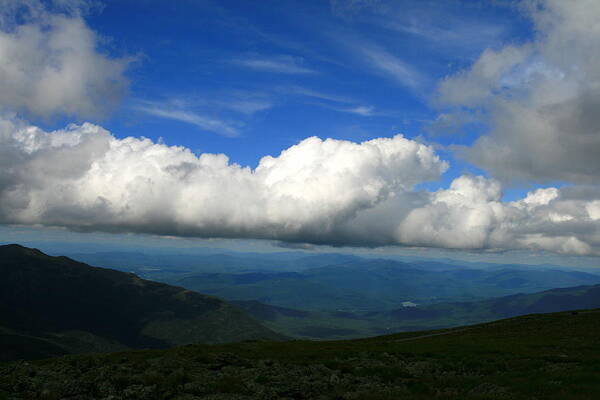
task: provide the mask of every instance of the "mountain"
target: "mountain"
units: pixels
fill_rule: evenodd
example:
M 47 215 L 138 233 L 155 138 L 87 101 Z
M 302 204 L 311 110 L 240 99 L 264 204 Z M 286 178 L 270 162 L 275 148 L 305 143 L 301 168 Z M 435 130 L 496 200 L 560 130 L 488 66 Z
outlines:
M 558 288 L 531 294 L 519 294 L 476 302 L 446 303 L 428 306 L 421 309 L 422 314 L 413 314 L 419 307 L 398 309 L 387 312 L 388 315 L 401 319 L 435 319 L 439 320 L 446 319 L 453 319 L 468 323 L 480 322 L 536 313 L 547 313 L 583 309 L 600 308 L 600 285 L 590 285 L 567 288 Z
M 600 284 L 600 276 L 583 272 L 552 269 L 536 269 L 505 266 L 501 268 L 485 269 L 463 268 L 451 265 L 446 269 L 431 269 L 428 265 L 424 267 L 417 263 L 406 263 L 383 259 L 361 259 L 339 264 L 314 267 L 295 272 L 279 272 L 269 271 L 226 273 L 191 273 L 176 280 L 176 284 L 197 291 L 236 301 L 248 301 L 253 300 L 280 307 L 316 311 L 338 311 L 353 312 L 391 310 L 408 301 L 420 304 L 430 304 L 443 302 L 470 301 L 522 293 L 532 293 L 555 288 L 594 284 Z
M 0 363 L 0 399 L 205 399 L 346 399 L 425 399 L 468 400 L 498 399 L 591 400 L 600 398 L 600 381 L 598 377 L 600 346 L 600 309 L 575 313 L 538 314 L 446 330 L 404 333 L 359 340 L 314 342 L 309 341 L 249 342 L 226 345 L 195 345 L 166 350 L 121 352 L 113 354 L 82 355 L 27 362 Z
M 238 308 L 220 299 L 177 287 L 145 280 L 135 275 L 108 269 L 92 267 L 65 257 L 51 257 L 37 250 L 15 245 L 0 246 L 0 343 L 3 356 L 21 349 L 46 355 L 77 352 L 117 350 L 128 348 L 159 348 L 192 343 L 220 343 L 256 339 L 281 339 L 282 337 L 261 325 Z
M 547 313 L 572 310 L 600 308 L 600 285 L 554 289 L 531 294 L 520 294 L 479 301 L 465 302 L 447 302 L 428 305 L 416 305 L 409 303 L 405 306 L 391 310 L 362 312 L 320 311 L 308 311 L 271 306 L 254 301 L 238 301 L 234 303 L 273 330 L 292 337 L 310 339 L 348 339 L 371 336 L 394 332 L 411 331 L 445 328 L 478 323 L 535 313 Z

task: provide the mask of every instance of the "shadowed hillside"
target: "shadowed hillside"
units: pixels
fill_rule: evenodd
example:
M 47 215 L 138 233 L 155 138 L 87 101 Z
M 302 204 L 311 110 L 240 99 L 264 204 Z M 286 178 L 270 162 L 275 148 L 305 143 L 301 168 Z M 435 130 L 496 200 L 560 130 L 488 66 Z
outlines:
M 113 270 L 93 267 L 62 257 L 50 257 L 37 250 L 14 245 L 0 246 L 0 341 L 2 357 L 6 359 L 19 354 L 22 349 L 28 357 L 76 352 L 116 350 L 128 348 L 163 347 L 193 343 L 221 343 L 252 339 L 277 339 L 282 337 L 264 327 L 237 308 L 217 298 L 204 295 L 181 288 L 144 280 L 134 275 Z

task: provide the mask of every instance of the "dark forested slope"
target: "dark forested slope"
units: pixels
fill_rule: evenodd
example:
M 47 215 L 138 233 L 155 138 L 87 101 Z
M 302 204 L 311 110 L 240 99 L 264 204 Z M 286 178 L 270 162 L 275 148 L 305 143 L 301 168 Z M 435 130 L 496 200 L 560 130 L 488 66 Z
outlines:
M 69 352 L 112 350 L 129 347 L 166 347 L 191 343 L 221 343 L 252 339 L 277 339 L 281 337 L 258 323 L 239 309 L 222 300 L 177 287 L 141 279 L 135 275 L 108 269 L 92 267 L 64 257 L 51 257 L 37 250 L 15 245 L 0 246 L 0 344 L 14 352 L 18 346 L 25 349 L 40 348 L 41 353 L 52 353 L 57 347 Z

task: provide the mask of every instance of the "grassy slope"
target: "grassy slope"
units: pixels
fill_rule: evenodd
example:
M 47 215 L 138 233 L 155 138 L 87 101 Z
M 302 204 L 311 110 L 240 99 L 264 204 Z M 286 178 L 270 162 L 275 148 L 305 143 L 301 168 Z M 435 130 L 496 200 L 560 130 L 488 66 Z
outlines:
M 307 399 L 494 399 L 600 399 L 600 342 L 597 337 L 600 327 L 600 310 L 589 311 L 525 316 L 491 323 L 442 331 L 407 333 L 360 340 L 332 342 L 251 342 L 219 346 L 197 345 L 168 350 L 139 351 L 104 355 L 70 356 L 27 363 L 0 364 L 0 391 L 4 391 L 4 398 L 34 398 L 44 392 L 44 398 L 59 398 L 70 396 L 81 398 L 148 398 L 273 399 L 284 398 Z

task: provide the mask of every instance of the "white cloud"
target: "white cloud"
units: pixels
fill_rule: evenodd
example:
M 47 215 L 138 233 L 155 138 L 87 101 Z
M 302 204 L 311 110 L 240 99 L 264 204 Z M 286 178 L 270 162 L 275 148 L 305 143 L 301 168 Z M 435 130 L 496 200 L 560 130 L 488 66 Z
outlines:
M 216 103 L 224 108 L 227 108 L 246 115 L 252 115 L 258 112 L 266 110 L 271 108 L 274 106 L 273 102 L 265 99 L 237 99 L 226 102 Z
M 343 105 L 333 104 L 321 102 L 308 103 L 313 104 L 324 108 L 343 113 L 358 115 L 364 117 L 370 117 L 383 114 L 377 112 L 373 106 L 363 105 L 357 105 L 348 107 Z
M 126 90 L 129 83 L 123 73 L 132 59 L 128 58 L 121 59 L 111 58 L 99 52 L 97 48 L 98 38 L 77 13 L 67 14 L 49 14 L 37 0 L 18 4 L 24 8 L 10 7 L 16 3 L 9 0 L 5 8 L 0 5 L 1 22 L 0 27 L 0 107 L 21 111 L 44 117 L 59 114 L 86 117 L 96 117 L 101 115 L 113 106 Z M 17 9 L 25 13 L 16 18 L 13 14 Z M 67 9 L 73 9 L 71 2 L 67 2 Z
M 571 254 L 600 254 L 600 233 L 597 222 L 600 193 L 592 188 L 541 189 L 516 202 L 502 202 L 500 182 L 466 175 L 456 179 L 449 188 L 432 192 L 414 190 L 416 184 L 437 178 L 448 166 L 436 156 L 432 148 L 400 136 L 376 139 L 361 143 L 330 139 L 308 138 L 275 157 L 263 156 L 256 169 L 231 164 L 225 154 L 204 154 L 197 156 L 184 147 L 171 147 L 145 139 L 130 138 L 118 139 L 101 127 L 87 123 L 48 133 L 18 120 L 5 118 L 0 120 L 0 223 L 58 226 L 87 231 L 132 232 L 176 236 L 273 239 L 289 242 L 363 246 L 396 245 L 470 249 L 538 249 Z
M 499 182 L 478 177 L 462 176 L 454 181 L 449 189 L 443 189 L 431 194 L 426 204 L 411 211 L 399 226 L 397 233 L 398 241 L 402 243 L 430 247 L 439 247 L 459 249 L 493 249 L 497 250 L 518 249 L 543 250 L 567 254 L 591 254 L 600 255 L 600 230 L 597 223 L 590 218 L 586 210 L 595 205 L 600 195 L 591 200 L 579 199 L 568 190 L 560 190 L 555 188 L 539 189 L 528 194 L 526 198 L 513 202 L 501 202 L 501 194 Z
M 319 101 L 311 101 L 308 103 L 339 112 L 353 114 L 367 117 L 371 116 L 380 115 L 382 114 L 374 109 L 376 108 L 370 105 L 362 104 L 357 100 L 352 98 L 341 95 L 324 92 L 302 87 L 295 86 L 281 87 L 279 90 L 283 95 L 295 95 L 308 98 L 312 100 L 315 99 Z
M 145 102 L 134 106 L 134 109 L 150 115 L 182 122 L 194 125 L 201 129 L 219 134 L 228 137 L 236 137 L 240 135 L 239 129 L 233 123 L 202 115 L 188 110 L 173 108 L 169 106 L 149 102 Z
M 399 227 L 398 232 L 399 240 L 404 243 L 430 247 L 439 247 L 463 249 L 481 249 L 493 246 L 489 241 L 498 234 L 493 230 L 500 229 L 505 215 L 504 205 L 500 202 L 501 194 L 500 185 L 496 182 L 487 180 L 481 177 L 462 176 L 453 181 L 449 189 L 443 190 L 433 193 L 425 206 L 413 209 Z
M 346 112 L 363 116 L 371 116 L 375 115 L 375 112 L 374 107 L 370 106 L 358 106 L 350 108 L 343 110 Z
M 445 80 L 440 87 L 440 102 L 452 107 L 479 109 L 475 115 L 489 115 L 493 131 L 478 140 L 473 148 L 461 148 L 464 155 L 503 179 L 569 180 L 593 185 L 539 189 L 514 202 L 503 202 L 500 181 L 472 176 L 459 177 L 447 188 L 433 192 L 414 190 L 419 183 L 437 179 L 448 167 L 429 146 L 398 136 L 357 143 L 331 139 L 308 138 L 276 155 L 263 157 L 255 169 L 231 164 L 225 154 L 194 154 L 184 147 L 171 147 L 142 138 L 118 139 L 100 126 L 87 123 L 48 133 L 4 112 L 0 118 L 0 223 L 65 227 L 73 230 L 148 233 L 161 235 L 215 238 L 261 238 L 296 243 L 369 246 L 394 245 L 486 250 L 531 249 L 562 253 L 600 255 L 600 193 L 597 176 L 600 166 L 600 119 L 597 112 L 600 102 L 600 30 L 597 23 L 600 3 L 594 1 L 566 2 L 547 0 L 531 12 L 539 33 L 535 43 L 485 51 L 471 68 Z M 0 107 L 43 116 L 58 115 L 97 116 L 110 107 L 128 86 L 123 74 L 129 60 L 112 59 L 97 51 L 97 38 L 76 12 L 51 15 L 39 2 L 30 0 L 29 18 L 10 25 L 2 14 L 0 37 Z M 238 125 L 192 111 L 183 104 L 145 103 L 138 104 L 138 110 L 159 117 L 181 121 L 227 136 L 239 135 Z M 423 84 L 423 76 L 404 61 L 380 48 L 368 45 L 358 48 L 372 68 L 413 89 Z M 300 74 L 314 73 L 298 58 L 283 56 L 270 59 L 255 57 L 237 62 L 248 68 L 277 73 Z M 370 116 L 374 109 L 343 98 L 316 92 L 295 93 L 331 103 L 341 111 Z M 272 106 L 267 100 L 250 97 L 230 106 L 230 110 L 250 114 Z M 449 113 L 439 120 L 450 127 L 470 120 L 463 115 Z
M 246 58 L 233 60 L 233 62 L 238 65 L 251 69 L 262 71 L 275 73 L 299 75 L 308 74 L 314 74 L 318 72 L 314 70 L 306 67 L 304 67 L 304 58 L 285 55 L 273 57 L 265 57 L 253 56 Z
M 357 103 L 356 99 L 337 94 L 327 93 L 329 92 L 320 91 L 298 86 L 289 86 L 278 89 L 281 93 L 286 95 L 290 94 L 314 98 L 327 101 L 329 102 L 347 104 L 355 104 Z
M 75 229 L 148 232 L 160 234 L 211 237 L 251 237 L 306 241 L 333 241 L 340 226 L 362 210 L 374 207 L 397 192 L 409 191 L 420 181 L 436 179 L 446 166 L 429 147 L 401 137 L 377 139 L 360 144 L 330 139 L 309 138 L 284 151 L 277 157 L 264 156 L 255 170 L 230 164 L 224 154 L 203 154 L 199 158 L 187 149 L 156 144 L 146 139 L 127 138 L 120 140 L 98 126 L 86 124 L 51 133 L 18 122 L 3 120 L 1 138 L 3 153 L 1 159 L 4 164 L 0 177 L 2 222 L 66 226 Z
M 391 78 L 402 85 L 412 89 L 416 89 L 423 84 L 425 79 L 423 75 L 409 64 L 398 57 L 374 45 L 364 43 L 355 49 L 364 56 L 370 67 Z
M 520 47 L 508 46 L 498 51 L 488 50 L 484 51 L 478 60 L 473 64 L 469 70 L 463 71 L 442 81 L 439 88 L 440 97 L 439 99 L 442 103 L 453 104 L 457 104 L 474 107 L 480 105 L 503 88 L 503 83 L 516 66 L 525 61 L 529 56 L 529 49 L 526 47 Z
M 600 29 L 597 22 L 600 18 L 600 2 L 593 0 L 566 1 L 558 0 L 525 2 L 529 7 L 528 12 L 535 24 L 536 36 L 532 42 L 521 45 L 509 45 L 497 50 L 486 50 L 470 68 L 446 79 L 440 85 L 440 101 L 451 106 L 483 109 L 491 129 L 472 146 L 459 148 L 459 154 L 504 181 L 533 181 L 542 182 L 563 181 L 597 184 L 600 165 L 600 115 L 597 111 L 600 106 Z

